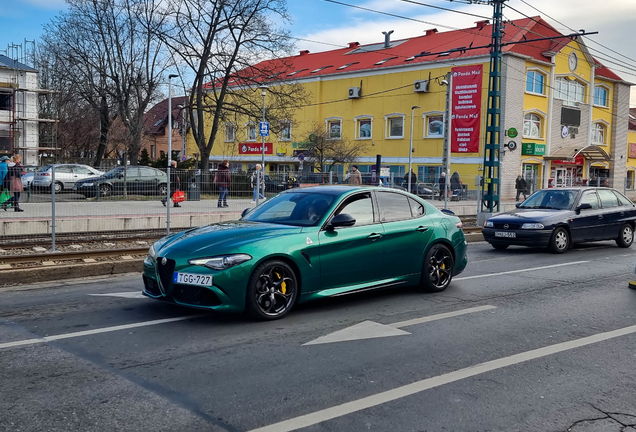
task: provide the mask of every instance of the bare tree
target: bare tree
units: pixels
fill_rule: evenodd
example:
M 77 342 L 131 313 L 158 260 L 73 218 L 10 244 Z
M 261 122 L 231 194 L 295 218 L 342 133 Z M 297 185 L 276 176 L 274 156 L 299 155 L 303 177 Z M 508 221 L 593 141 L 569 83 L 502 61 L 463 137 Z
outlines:
M 355 163 L 359 157 L 367 151 L 367 145 L 359 141 L 351 142 L 340 135 L 334 136 L 330 136 L 330 132 L 326 131 L 324 124 L 314 123 L 308 133 L 309 139 L 309 145 L 304 153 L 308 162 L 313 162 L 315 167 L 322 172 L 330 172 L 334 165 Z
M 266 61 L 290 56 L 292 44 L 284 31 L 277 28 L 271 18 L 276 17 L 282 21 L 288 20 L 285 0 L 171 0 L 170 24 L 162 35 L 163 40 L 177 57 L 185 89 L 189 94 L 189 117 L 192 133 L 201 155 L 201 166 L 205 173 L 209 165 L 209 159 L 216 137 L 225 122 L 231 122 L 237 115 L 242 118 L 257 121 L 262 118 L 262 104 L 261 93 L 256 89 L 261 85 L 268 84 L 266 118 L 270 122 L 272 131 L 277 133 L 279 120 L 292 119 L 295 107 L 307 99 L 303 87 L 284 80 L 290 70 L 290 64 L 283 60 Z

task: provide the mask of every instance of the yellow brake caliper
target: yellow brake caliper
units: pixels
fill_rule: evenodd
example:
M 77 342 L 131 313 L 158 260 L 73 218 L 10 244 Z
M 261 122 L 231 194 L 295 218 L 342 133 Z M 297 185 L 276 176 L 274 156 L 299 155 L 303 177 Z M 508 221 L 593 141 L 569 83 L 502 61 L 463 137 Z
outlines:
M 284 296 L 286 293 L 286 283 L 283 281 L 281 284 L 281 291 Z M 277 273 L 275 273 L 276 277 L 280 280 L 281 279 L 281 275 Z

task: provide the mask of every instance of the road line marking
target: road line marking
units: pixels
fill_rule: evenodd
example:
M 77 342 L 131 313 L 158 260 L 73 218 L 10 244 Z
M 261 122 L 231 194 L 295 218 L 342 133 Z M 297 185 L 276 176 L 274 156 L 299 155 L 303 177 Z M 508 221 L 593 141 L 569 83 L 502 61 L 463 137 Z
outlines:
M 467 280 L 472 279 L 482 278 L 502 275 L 519 273 L 531 271 L 562 267 L 565 266 L 582 264 L 592 262 L 590 261 L 577 261 L 573 262 L 551 265 L 531 268 L 516 270 L 493 273 L 481 275 L 470 276 L 464 277 L 454 278 L 453 281 Z
M 0 349 L 41 343 L 84 336 L 104 333 L 142 327 L 199 318 L 207 315 L 204 314 L 198 314 L 200 315 L 195 315 L 172 318 L 157 320 L 135 323 L 108 327 L 71 333 L 70 333 L 25 340 L 4 343 L 0 344 Z
M 497 307 L 489 305 L 485 305 L 487 306 L 482 306 L 460 310 L 424 317 L 408 320 L 386 325 L 396 328 L 400 328 L 443 319 L 448 318 L 459 316 L 466 314 L 484 311 L 494 309 Z
M 513 365 L 612 339 L 631 334 L 636 333 L 636 325 L 594 335 L 571 341 L 560 343 L 470 366 L 466 368 L 419 381 L 363 398 L 297 417 L 249 431 L 250 432 L 288 432 L 307 427 L 386 403 L 412 395 L 447 384 Z

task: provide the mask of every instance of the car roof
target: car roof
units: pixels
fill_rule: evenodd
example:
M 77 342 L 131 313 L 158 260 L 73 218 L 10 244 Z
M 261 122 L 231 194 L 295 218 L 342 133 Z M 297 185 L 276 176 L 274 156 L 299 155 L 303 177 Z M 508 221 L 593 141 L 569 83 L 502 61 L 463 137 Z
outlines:
M 333 195 L 338 195 L 352 191 L 361 190 L 371 190 L 390 191 L 399 193 L 404 191 L 384 187 L 372 186 L 362 186 L 340 185 L 320 185 L 318 186 L 310 186 L 290 189 L 286 192 L 315 193 L 319 193 Z

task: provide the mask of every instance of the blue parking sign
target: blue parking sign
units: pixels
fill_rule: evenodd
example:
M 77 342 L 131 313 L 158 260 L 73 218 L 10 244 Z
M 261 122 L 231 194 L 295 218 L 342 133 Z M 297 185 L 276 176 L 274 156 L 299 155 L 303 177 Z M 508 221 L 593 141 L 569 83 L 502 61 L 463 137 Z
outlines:
M 269 123 L 267 122 L 259 122 L 260 135 L 261 137 L 265 137 L 269 136 Z

